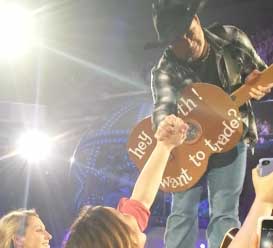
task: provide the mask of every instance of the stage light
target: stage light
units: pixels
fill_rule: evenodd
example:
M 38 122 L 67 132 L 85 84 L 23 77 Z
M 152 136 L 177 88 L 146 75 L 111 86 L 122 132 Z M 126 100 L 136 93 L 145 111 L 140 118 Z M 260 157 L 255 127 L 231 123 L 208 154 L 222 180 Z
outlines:
M 268 248 L 271 247 L 271 242 L 269 240 L 265 240 L 264 242 L 263 240 L 263 247 L 267 248 L 268 246 Z
M 206 245 L 202 243 L 200 244 L 200 248 L 206 248 Z
M 70 159 L 70 164 L 73 164 L 75 161 L 75 157 L 73 155 Z
M 30 163 L 37 163 L 48 158 L 52 149 L 52 139 L 51 139 L 45 134 L 37 130 L 30 130 L 21 135 L 17 142 L 17 153 L 25 159 Z
M 36 37 L 35 32 L 35 23 L 34 18 L 31 14 L 31 12 L 17 5 L 11 4 L 10 5 L 0 6 L 0 55 L 3 59 L 12 60 L 19 57 L 25 53 L 35 42 Z

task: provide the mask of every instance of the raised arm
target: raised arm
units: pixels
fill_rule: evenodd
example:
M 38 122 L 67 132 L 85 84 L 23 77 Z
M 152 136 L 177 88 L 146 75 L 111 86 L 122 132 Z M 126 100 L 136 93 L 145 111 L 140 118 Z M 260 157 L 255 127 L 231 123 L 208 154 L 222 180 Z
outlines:
M 273 206 L 273 173 L 270 174 L 264 177 L 260 177 L 258 174 L 257 169 L 253 169 L 252 173 L 252 177 L 256 195 L 255 199 L 249 212 L 240 230 L 237 234 L 235 238 L 231 243 L 228 248 L 236 248 L 243 247 L 248 248 L 253 247 L 253 242 L 256 243 L 256 234 L 258 219 L 261 216 L 270 216 Z
M 155 138 L 157 139 L 157 143 L 150 157 L 146 163 L 139 176 L 136 182 L 131 198 L 132 199 L 139 201 L 147 208 L 149 209 L 154 201 L 156 195 L 158 191 L 163 175 L 171 150 L 175 147 L 179 145 L 184 141 L 188 127 L 183 121 L 183 120 L 173 115 L 168 115 L 170 116 L 166 116 L 164 120 L 160 122 L 159 126 L 155 134 Z

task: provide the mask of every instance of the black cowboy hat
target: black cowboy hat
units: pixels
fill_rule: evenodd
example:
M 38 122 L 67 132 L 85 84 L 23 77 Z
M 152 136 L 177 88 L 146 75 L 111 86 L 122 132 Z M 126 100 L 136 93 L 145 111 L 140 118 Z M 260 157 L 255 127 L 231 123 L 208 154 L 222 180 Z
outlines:
M 206 0 L 158 0 L 158 2 L 152 4 L 152 12 L 153 22 L 157 35 L 158 41 L 156 42 L 148 43 L 145 48 L 161 47 L 166 45 L 170 42 L 174 41 L 177 36 L 186 33 L 190 25 L 195 14 L 197 14 L 200 10 L 205 4 Z

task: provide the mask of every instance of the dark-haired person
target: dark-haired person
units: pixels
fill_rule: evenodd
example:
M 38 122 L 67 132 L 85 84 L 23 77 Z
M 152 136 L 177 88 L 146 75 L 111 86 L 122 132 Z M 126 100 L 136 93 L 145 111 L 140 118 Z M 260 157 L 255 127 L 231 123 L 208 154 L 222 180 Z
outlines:
M 45 228 L 44 224 L 35 210 L 26 210 L 20 209 L 18 210 L 12 211 L 5 215 L 0 219 L 0 247 L 3 248 L 50 248 L 49 242 L 52 237 Z
M 235 26 L 215 24 L 207 28 L 203 27 L 197 14 L 203 4 L 203 0 L 158 0 L 153 6 L 153 22 L 159 40 L 153 45 L 166 47 L 158 63 L 153 67 L 151 85 L 154 103 L 153 118 L 153 126 L 155 131 L 166 115 L 178 113 L 177 103 L 185 86 L 190 83 L 203 82 L 214 84 L 220 87 L 229 94 L 251 79 L 258 77 L 267 66 L 257 54 L 246 34 Z M 257 134 L 255 122 L 250 100 L 239 109 L 241 114 L 244 125 L 244 131 L 241 140 L 237 146 L 228 152 L 211 156 L 209 160 L 207 173 L 202 179 L 206 179 L 208 187 L 209 209 L 210 219 L 207 230 L 208 243 L 210 248 L 218 248 L 225 234 L 231 227 L 240 226 L 238 215 L 239 198 L 242 188 L 245 175 L 247 146 L 254 147 L 257 140 Z M 165 240 L 166 248 L 194 248 L 198 232 L 198 205 L 202 191 L 202 186 L 198 184 L 185 192 L 178 192 L 173 194 L 171 213 L 167 221 Z M 268 93 L 273 85 L 265 87 L 260 85 L 251 88 L 249 93 L 250 97 L 258 100 Z
M 70 228 L 70 234 L 64 248 L 143 248 L 146 240 L 146 236 L 143 232 L 147 225 L 150 214 L 149 210 L 154 200 L 160 184 L 171 150 L 176 146 L 182 143 L 186 136 L 188 126 L 179 118 L 173 115 L 165 117 L 159 126 L 155 134 L 157 141 L 156 146 L 141 172 L 135 184 L 132 194 L 130 198 L 122 198 L 119 203 L 117 209 L 104 206 L 99 206 L 95 207 L 87 206 L 83 209 L 78 217 Z

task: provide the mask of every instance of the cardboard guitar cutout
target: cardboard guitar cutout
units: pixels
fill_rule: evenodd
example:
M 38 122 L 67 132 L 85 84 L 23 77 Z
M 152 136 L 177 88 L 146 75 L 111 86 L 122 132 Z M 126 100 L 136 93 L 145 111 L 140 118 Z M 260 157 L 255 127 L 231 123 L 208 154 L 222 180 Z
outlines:
M 240 140 L 243 130 L 243 126 L 239 110 L 240 106 L 250 99 L 249 92 L 251 88 L 257 85 L 265 86 L 273 82 L 273 64 L 256 79 L 242 86 L 230 96 L 219 87 L 212 84 L 202 83 L 195 83 L 185 87 L 177 104 L 178 114 L 189 126 L 187 137 L 184 143 L 172 150 L 161 183 L 160 190 L 167 192 L 175 192 L 184 191 L 195 185 L 207 170 L 209 155 L 228 151 L 234 147 Z M 139 170 L 141 170 L 150 156 L 156 144 L 156 140 L 152 128 L 151 117 L 149 116 L 140 122 L 131 132 L 127 146 L 130 159 L 135 163 Z

